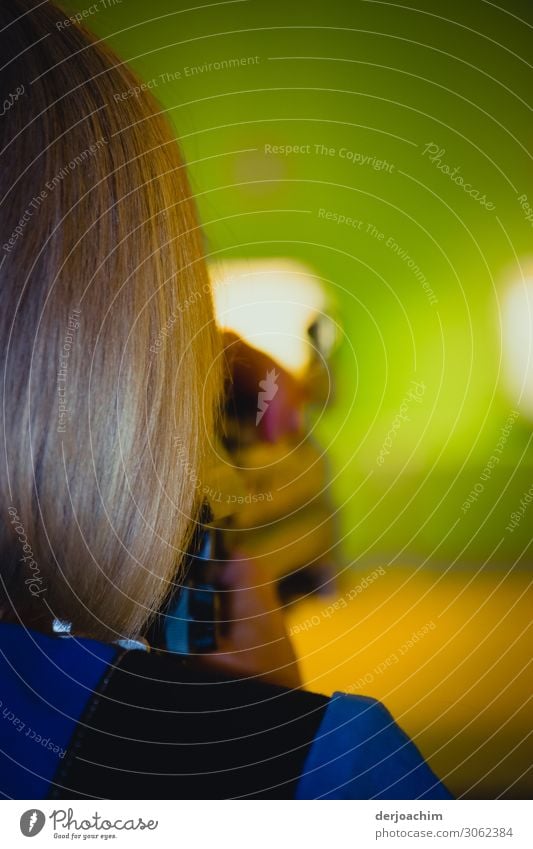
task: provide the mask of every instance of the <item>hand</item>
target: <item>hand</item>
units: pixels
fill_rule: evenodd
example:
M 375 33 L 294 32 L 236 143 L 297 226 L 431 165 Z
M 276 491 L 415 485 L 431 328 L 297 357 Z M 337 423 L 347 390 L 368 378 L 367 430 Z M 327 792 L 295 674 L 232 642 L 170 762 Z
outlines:
M 220 565 L 218 584 L 222 601 L 222 611 L 218 651 L 197 657 L 198 662 L 209 669 L 219 671 L 227 675 L 241 677 L 259 677 L 262 681 L 296 689 L 301 683 L 297 660 L 286 628 L 274 581 L 265 579 L 264 573 L 247 559 L 235 556 L 234 560 Z
M 225 546 L 230 555 L 236 550 L 243 552 L 268 580 L 276 582 L 283 601 L 290 601 L 310 591 L 332 592 L 336 567 L 336 532 L 334 511 L 329 496 L 327 459 L 316 443 L 309 437 L 298 442 L 286 439 L 275 444 L 259 442 L 235 451 L 233 457 L 247 500 L 236 506 L 231 525 L 224 535 Z

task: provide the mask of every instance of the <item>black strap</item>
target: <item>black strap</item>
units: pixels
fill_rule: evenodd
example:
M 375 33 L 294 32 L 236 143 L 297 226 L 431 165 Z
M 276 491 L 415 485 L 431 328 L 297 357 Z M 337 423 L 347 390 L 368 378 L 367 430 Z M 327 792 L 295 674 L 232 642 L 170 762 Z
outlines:
M 50 798 L 202 799 L 253 798 L 294 798 L 297 783 L 312 741 L 321 722 L 328 699 L 315 694 L 270 686 L 251 681 L 228 681 L 200 672 L 178 657 L 130 650 L 119 657 L 90 702 L 71 743 L 68 754 L 57 773 L 51 788 Z

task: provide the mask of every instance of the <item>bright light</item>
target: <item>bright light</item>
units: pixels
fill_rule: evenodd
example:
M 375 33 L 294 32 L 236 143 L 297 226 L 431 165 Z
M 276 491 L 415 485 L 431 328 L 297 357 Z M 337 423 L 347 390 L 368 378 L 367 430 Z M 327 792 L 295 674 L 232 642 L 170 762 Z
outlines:
M 523 414 L 533 420 L 533 268 L 530 264 L 524 278 L 510 285 L 504 296 L 502 311 L 502 320 L 504 375 L 507 391 L 513 402 Z
M 326 315 L 326 296 L 323 286 L 309 268 L 302 263 L 285 259 L 265 259 L 261 260 L 235 260 L 217 264 L 211 268 L 211 276 L 214 286 L 215 308 L 219 325 L 224 329 L 232 331 L 243 338 L 248 344 L 268 354 L 282 366 L 293 373 L 303 373 L 313 358 L 314 351 L 309 329 L 318 322 L 319 332 L 319 344 L 329 344 L 335 328 Z

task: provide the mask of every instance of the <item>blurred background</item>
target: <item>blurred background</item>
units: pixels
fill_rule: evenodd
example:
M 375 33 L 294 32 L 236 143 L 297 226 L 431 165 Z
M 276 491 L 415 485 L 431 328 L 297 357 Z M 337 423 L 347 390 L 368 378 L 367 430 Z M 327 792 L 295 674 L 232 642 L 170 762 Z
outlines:
M 215 277 L 236 260 L 254 290 L 254 273 L 278 268 L 290 300 L 291 279 L 320 285 L 336 328 L 329 363 L 335 386 L 309 415 L 309 426 L 328 453 L 344 563 L 334 598 L 313 597 L 291 608 L 291 627 L 308 687 L 327 693 L 339 688 L 381 698 L 454 793 L 469 798 L 521 797 L 531 795 L 528 749 L 529 574 L 533 515 L 533 187 L 531 163 L 532 7 L 528 0 L 506 0 L 504 8 L 488 2 L 418 0 L 416 7 L 378 0 L 281 1 L 245 0 L 194 5 L 176 0 L 110 0 L 93 5 L 79 0 L 62 4 L 68 14 L 82 13 L 85 25 L 107 41 L 146 82 L 175 127 L 186 158 L 205 233 L 206 251 Z

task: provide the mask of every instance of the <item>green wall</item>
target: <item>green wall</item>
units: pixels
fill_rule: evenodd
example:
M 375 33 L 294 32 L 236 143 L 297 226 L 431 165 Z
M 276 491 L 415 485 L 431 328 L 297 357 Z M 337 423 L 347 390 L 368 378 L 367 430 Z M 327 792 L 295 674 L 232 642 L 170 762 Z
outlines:
M 87 17 L 87 25 L 104 38 L 148 82 L 173 123 L 186 155 L 205 230 L 207 250 L 214 257 L 292 256 L 311 264 L 328 285 L 345 338 L 335 355 L 336 399 L 319 427 L 322 440 L 330 447 L 348 554 L 360 564 L 387 559 L 411 563 L 508 566 L 529 560 L 530 518 L 526 515 L 512 534 L 504 529 L 532 480 L 531 423 L 522 415 L 515 421 L 478 498 L 465 513 L 461 508 L 496 448 L 508 416 L 517 406 L 501 379 L 500 311 L 508 274 L 520 278 L 532 245 L 532 227 L 517 199 L 525 192 L 533 206 L 531 179 L 531 28 L 533 12 L 530 2 L 506 2 L 504 11 L 486 2 L 418 2 L 418 12 L 402 4 L 379 2 L 233 2 L 185 8 L 192 3 L 122 1 Z M 426 386 L 420 401 L 408 401 L 407 421 L 403 421 L 381 466 L 375 461 L 413 380 Z M 471 196 L 423 152 L 430 142 L 445 150 L 440 160 L 479 192 L 482 201 Z M 286 155 L 264 152 L 267 145 L 300 145 L 303 150 Z M 355 227 L 326 219 L 320 209 L 357 220 Z M 226 68 L 227 59 L 248 59 L 248 64 Z M 64 4 L 71 11 L 89 8 L 87 2 Z M 357 153 L 356 164 L 340 154 L 343 149 Z

